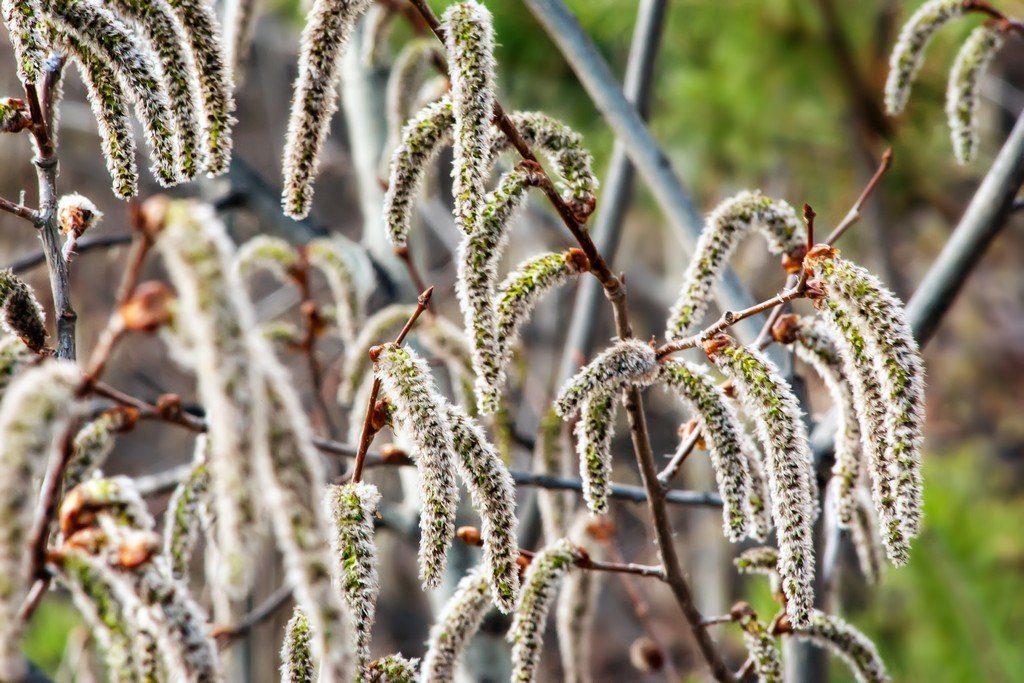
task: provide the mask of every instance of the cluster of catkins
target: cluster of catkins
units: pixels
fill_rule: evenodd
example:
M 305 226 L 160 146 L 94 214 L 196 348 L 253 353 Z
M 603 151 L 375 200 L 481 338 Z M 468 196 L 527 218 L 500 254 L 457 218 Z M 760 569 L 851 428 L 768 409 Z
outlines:
M 1006 35 L 1011 29 L 1010 22 L 1002 20 L 990 20 L 973 31 L 964 42 L 950 71 L 946 99 L 946 112 L 956 159 L 960 164 L 967 164 L 975 158 L 979 142 L 979 113 L 981 98 L 981 81 L 993 59 L 1004 43 Z M 963 0 L 929 0 L 914 13 L 902 28 L 890 58 L 890 70 L 885 87 L 885 107 L 891 116 L 902 112 L 907 103 L 913 83 L 923 63 L 926 48 L 938 30 L 953 19 L 967 15 L 973 8 Z
M 138 176 L 130 115 L 133 108 L 142 125 L 153 163 L 152 172 L 161 185 L 168 186 L 193 179 L 203 172 L 211 176 L 226 172 L 230 158 L 234 103 L 232 78 L 224 54 L 218 21 L 210 6 L 200 0 L 5 0 L 2 4 L 3 16 L 17 55 L 19 76 L 24 82 L 42 85 L 49 53 L 70 55 L 77 63 L 99 126 L 103 151 L 116 195 L 126 199 L 137 194 Z

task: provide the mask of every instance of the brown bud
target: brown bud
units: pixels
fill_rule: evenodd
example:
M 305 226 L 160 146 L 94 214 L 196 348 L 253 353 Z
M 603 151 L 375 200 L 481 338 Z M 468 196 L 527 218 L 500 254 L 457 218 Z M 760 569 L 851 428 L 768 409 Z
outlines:
M 783 344 L 791 344 L 796 341 L 800 326 L 800 321 L 798 316 L 794 314 L 783 314 L 776 320 L 771 329 L 772 338 L 777 342 Z
M 114 432 L 121 433 L 130 431 L 134 428 L 139 418 L 140 413 L 138 409 L 130 406 L 119 406 L 105 411 L 105 415 L 110 416 L 111 420 L 110 430 Z
M 139 210 L 137 227 L 151 238 L 155 239 L 162 230 L 164 225 L 167 211 L 171 202 L 169 198 L 163 195 L 156 195 L 143 202 Z
M 744 601 L 741 601 L 734 604 L 730 610 L 730 615 L 734 620 L 739 621 L 745 617 L 751 616 L 755 616 L 755 613 L 750 604 Z
M 597 516 L 589 520 L 585 528 L 587 534 L 596 540 L 601 541 L 607 541 L 613 539 L 615 532 L 615 524 L 613 520 L 606 516 Z
M 464 543 L 471 546 L 478 547 L 482 547 L 482 540 L 480 530 L 473 526 L 462 526 L 457 529 L 456 536 Z
M 87 527 L 78 530 L 71 534 L 65 537 L 63 545 L 66 547 L 80 550 L 90 554 L 95 554 L 101 551 L 108 543 L 109 539 L 106 532 L 96 527 Z
M 380 399 L 374 404 L 371 416 L 370 426 L 373 432 L 378 432 L 388 424 L 390 415 L 390 405 L 387 399 Z
M 124 568 L 133 569 L 147 562 L 158 552 L 160 545 L 160 537 L 150 532 L 132 532 L 123 539 L 118 548 L 118 564 Z
M 516 561 L 517 566 L 521 574 L 526 571 L 530 564 L 531 564 L 532 558 L 522 554 L 517 556 Z
M 388 443 L 381 446 L 379 450 L 381 456 L 385 463 L 392 464 L 397 464 L 404 463 L 410 460 L 408 455 L 405 450 L 393 443 Z
M 679 427 L 678 434 L 682 440 L 687 440 L 694 432 L 700 428 L 699 420 L 695 419 L 692 419 Z M 702 433 L 698 437 L 694 445 L 695 448 L 699 450 L 708 450 L 706 441 Z
M 831 259 L 838 255 L 839 251 L 835 248 L 826 244 L 821 243 L 813 246 L 806 254 L 805 261 L 817 259 Z
M 172 304 L 174 300 L 174 294 L 167 285 L 158 281 L 147 281 L 137 286 L 135 290 L 128 300 L 120 306 L 119 313 L 126 329 L 131 331 L 142 332 L 152 332 L 170 321 L 172 317 Z
M 648 674 L 658 672 L 664 667 L 665 661 L 665 656 L 663 651 L 659 645 L 649 638 L 645 637 L 639 637 L 631 644 L 629 652 L 630 657 L 630 661 L 634 668 L 643 673 Z
M 368 352 L 369 357 L 372 362 L 376 362 L 384 350 L 384 345 L 377 345 L 370 348 Z
M 722 350 L 726 348 L 735 346 L 735 341 L 730 335 L 719 333 L 703 341 L 702 346 L 705 353 L 709 358 L 713 358 Z
M 784 254 L 781 258 L 781 263 L 786 272 L 790 274 L 795 274 L 801 271 L 805 257 L 807 253 L 807 249 L 805 245 L 801 245 L 788 253 Z
M 79 529 L 92 524 L 95 519 L 94 515 L 89 514 L 87 510 L 87 499 L 80 487 L 75 487 L 65 495 L 59 509 L 59 525 L 62 533 L 67 537 Z
M 720 387 L 725 395 L 730 398 L 735 398 L 737 394 L 736 392 L 736 388 L 732 380 L 727 380 L 721 384 Z
M 817 280 L 812 280 L 804 284 L 804 290 L 805 296 L 809 299 L 816 308 L 820 308 L 820 306 L 827 296 L 827 290 L 825 284 Z
M 788 615 L 781 615 L 775 623 L 771 633 L 774 635 L 793 633 L 792 625 L 789 619 Z
M 170 420 L 180 417 L 182 412 L 181 398 L 175 394 L 168 393 L 158 396 L 156 403 L 156 408 L 161 418 Z
M 575 270 L 579 272 L 589 272 L 591 267 L 590 261 L 582 250 L 574 247 L 565 252 L 565 258 L 567 263 Z
M 596 197 L 591 196 L 583 201 L 571 201 L 571 208 L 575 217 L 579 222 L 584 223 L 594 211 L 596 207 Z
M 5 98 L 0 101 L 0 132 L 11 133 L 16 133 L 26 129 L 32 125 L 32 121 L 28 108 L 23 100 L 15 98 Z

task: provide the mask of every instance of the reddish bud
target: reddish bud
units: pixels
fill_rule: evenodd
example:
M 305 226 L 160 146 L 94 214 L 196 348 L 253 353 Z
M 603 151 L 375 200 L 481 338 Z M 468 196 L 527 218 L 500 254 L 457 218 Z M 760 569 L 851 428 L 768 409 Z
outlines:
M 800 325 L 798 316 L 791 314 L 783 314 L 776 320 L 771 329 L 772 338 L 777 342 L 783 344 L 791 344 L 796 340 Z
M 630 661 L 634 668 L 643 673 L 648 674 L 658 672 L 664 667 L 665 661 L 665 656 L 663 650 L 653 641 L 646 637 L 640 637 L 631 644 L 629 652 L 630 657 Z
M 463 526 L 458 528 L 456 534 L 459 539 L 464 543 L 471 546 L 478 547 L 482 547 L 482 540 L 480 530 L 473 526 Z
M 143 332 L 152 332 L 170 321 L 172 317 L 172 303 L 174 299 L 174 294 L 167 285 L 158 281 L 149 281 L 140 284 L 126 302 L 120 306 L 119 313 L 126 329 L 130 331 Z

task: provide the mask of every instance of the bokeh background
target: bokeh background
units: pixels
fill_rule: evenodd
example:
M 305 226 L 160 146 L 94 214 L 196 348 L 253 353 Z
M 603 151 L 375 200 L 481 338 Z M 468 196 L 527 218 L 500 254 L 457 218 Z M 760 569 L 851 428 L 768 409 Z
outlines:
M 657 66 L 649 126 L 704 212 L 739 189 L 754 188 L 816 209 L 821 226 L 835 225 L 855 200 L 884 147 L 892 145 L 896 161 L 857 225 L 839 244 L 846 254 L 871 267 L 902 297 L 907 299 L 948 236 L 1010 127 L 1024 107 L 1024 44 L 1011 39 L 984 82 L 982 152 L 974 164 L 958 168 L 953 159 L 943 113 L 945 79 L 959 43 L 979 20 L 966 21 L 944 29 L 932 48 L 906 114 L 895 120 L 881 115 L 880 103 L 889 50 L 902 22 L 918 3 L 893 0 L 672 0 Z M 925 353 L 929 372 L 925 525 L 908 567 L 888 570 L 879 586 L 866 587 L 851 572 L 840 591 L 841 612 L 874 638 L 897 681 L 1024 681 L 1024 533 L 1024 276 L 1024 219 L 1013 218 L 970 280 Z M 280 181 L 279 163 L 303 10 L 293 2 L 266 4 L 246 76 L 240 85 L 235 154 L 266 187 L 245 180 L 243 190 L 265 196 L 231 201 L 237 178 L 174 189 L 174 193 L 220 200 L 239 240 L 263 230 L 303 239 L 285 220 L 271 217 Z M 543 30 L 518 0 L 489 0 L 496 21 L 502 102 L 510 109 L 544 109 L 583 133 L 602 175 L 612 149 L 613 135 Z M 679 239 L 639 181 L 614 267 L 627 272 L 639 335 L 658 334 L 687 258 Z M 76 75 L 69 75 L 61 118 L 61 188 L 89 195 L 108 215 L 94 236 L 127 234 L 127 207 L 111 196 L 92 117 Z M 743 596 L 768 609 L 767 587 L 734 576 L 714 511 L 673 510 L 703 609 L 718 613 Z M 336 116 L 310 226 L 361 239 L 364 222 L 344 114 Z M 613 576 L 602 593 L 594 665 L 598 681 L 669 680 L 664 672 L 646 677 L 630 665 L 628 645 L 643 633 L 621 583 Z M 517 393 L 517 430 L 530 434 L 560 355 L 560 342 L 572 293 L 567 289 L 543 304 L 527 335 L 533 388 Z M 374 651 L 420 654 L 429 622 L 429 606 L 407 571 L 387 570 Z M 87 353 L 106 318 L 125 253 L 124 248 L 83 253 L 72 266 L 81 345 Z M 190 397 L 192 384 L 167 361 L 157 341 L 138 338 L 118 353 L 110 381 L 146 397 L 171 390 Z M 622 74 L 637 7 L 631 0 L 571 0 L 570 4 L 616 74 Z M 184 434 L 146 424 L 120 442 L 110 470 L 144 474 L 188 459 L 191 446 Z M 28 654 L 46 671 L 57 672 L 68 642 L 79 638 L 75 613 L 59 595 L 53 595 L 33 622 Z M 454 228 L 436 217 L 413 250 L 445 313 L 455 316 L 450 245 Z M 652 610 L 650 619 L 679 671 L 697 664 L 676 609 L 661 587 L 635 583 Z M 33 202 L 34 185 L 27 139 L 0 139 L 0 194 Z M 534 198 L 514 239 L 513 259 L 568 243 L 543 202 Z M 280 619 L 263 625 L 235 649 L 251 680 L 273 680 Z M 620 502 L 615 507 L 620 549 L 633 560 L 653 561 L 644 507 Z M 753 239 L 733 263 L 755 295 L 768 296 L 782 284 L 782 274 Z M 0 215 L 0 263 L 12 262 L 39 249 L 33 230 L 7 214 Z M 651 395 L 651 417 L 658 452 L 671 453 L 681 419 L 661 394 Z M 263 282 L 260 303 L 264 316 L 288 315 L 297 298 Z M 617 444 L 616 481 L 638 482 L 627 442 Z M 444 207 L 446 172 L 431 180 L 425 206 Z M 7 44 L 0 53 L 5 93 L 18 94 Z M 706 466 L 696 462 L 685 474 L 689 486 L 708 486 Z M 392 54 L 412 33 L 398 21 L 386 52 Z M 413 550 L 395 540 L 393 563 L 412 565 Z M 546 651 L 547 676 L 559 680 L 553 636 Z M 271 557 L 263 573 L 267 591 L 281 579 Z M 812 377 L 809 381 L 814 411 L 828 409 Z M 530 453 L 512 447 L 512 463 L 528 469 Z M 1024 15 L 1024 3 L 998 2 L 1008 14 Z M 45 293 L 45 273 L 35 269 L 27 278 Z M 849 673 L 834 659 L 833 680 L 849 680 Z M 607 310 L 601 309 L 602 340 L 611 335 Z M 340 351 L 327 344 L 320 350 L 331 363 Z M 373 78 L 384 82 L 386 58 Z M 144 195 L 158 191 L 148 176 Z

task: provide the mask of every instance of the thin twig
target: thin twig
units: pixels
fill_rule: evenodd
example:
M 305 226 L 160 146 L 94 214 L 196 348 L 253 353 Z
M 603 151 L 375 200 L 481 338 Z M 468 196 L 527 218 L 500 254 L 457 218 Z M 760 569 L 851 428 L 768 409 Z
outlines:
M 30 208 L 4 198 L 0 197 L 0 210 L 7 212 L 24 219 L 34 224 L 38 221 L 39 217 L 36 211 Z
M 293 591 L 289 585 L 283 585 L 276 590 L 255 608 L 241 617 L 238 622 L 230 626 L 214 627 L 213 636 L 216 640 L 219 649 L 224 650 L 257 626 L 273 616 L 292 597 Z
M 83 240 L 77 243 L 75 249 L 76 256 L 95 250 L 103 250 L 131 243 L 133 236 L 129 234 L 117 234 L 100 236 Z M 46 253 L 41 250 L 10 262 L 4 267 L 16 273 L 21 273 L 46 263 Z

